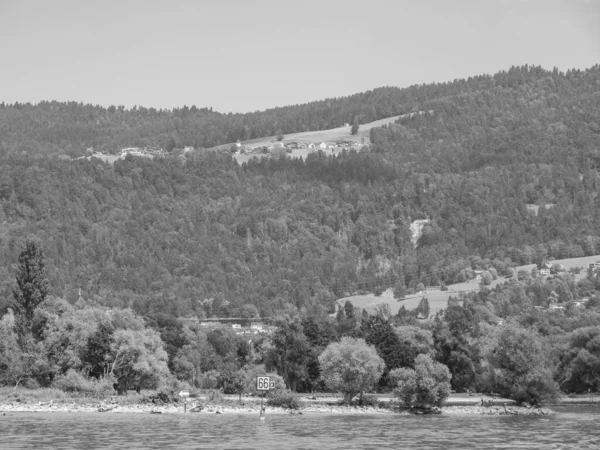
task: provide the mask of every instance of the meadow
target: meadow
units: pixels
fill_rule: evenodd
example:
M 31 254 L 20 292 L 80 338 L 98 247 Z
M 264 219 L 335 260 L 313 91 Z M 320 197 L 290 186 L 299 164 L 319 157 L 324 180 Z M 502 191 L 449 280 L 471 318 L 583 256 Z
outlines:
M 384 293 L 380 295 L 371 294 L 357 295 L 341 298 L 337 300 L 338 305 L 343 306 L 346 301 L 351 301 L 353 306 L 373 312 L 379 305 L 388 304 L 392 314 L 396 314 L 402 305 L 409 310 L 415 309 L 423 297 L 427 297 L 430 307 L 430 315 L 434 315 L 439 311 L 446 308 L 448 300 L 450 296 L 458 297 L 461 292 L 471 292 L 480 290 L 479 280 L 473 279 L 466 282 L 449 285 L 447 291 L 441 291 L 425 292 L 418 294 L 408 295 L 402 299 L 395 299 L 392 294 Z M 580 273 L 573 276 L 578 281 L 586 276 L 588 264 L 600 260 L 600 255 L 584 257 L 555 260 L 551 261 L 552 264 L 559 264 L 563 265 L 566 271 L 578 267 L 583 269 Z M 519 270 L 531 271 L 535 264 L 529 264 L 530 265 L 517 266 L 514 271 L 515 277 Z M 499 276 L 496 280 L 492 281 L 490 288 L 507 281 L 507 278 Z

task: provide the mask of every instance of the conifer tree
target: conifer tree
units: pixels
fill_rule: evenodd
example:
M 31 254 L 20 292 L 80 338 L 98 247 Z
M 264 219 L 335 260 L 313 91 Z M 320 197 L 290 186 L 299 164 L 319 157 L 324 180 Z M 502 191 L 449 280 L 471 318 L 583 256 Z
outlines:
M 16 278 L 17 286 L 13 288 L 13 302 L 12 306 L 15 314 L 15 320 L 20 334 L 22 335 L 31 331 L 32 322 L 35 310 L 46 298 L 48 291 L 48 281 L 45 271 L 45 264 L 43 252 L 40 246 L 35 240 L 27 239 L 23 249 L 18 259 L 18 266 L 16 272 Z

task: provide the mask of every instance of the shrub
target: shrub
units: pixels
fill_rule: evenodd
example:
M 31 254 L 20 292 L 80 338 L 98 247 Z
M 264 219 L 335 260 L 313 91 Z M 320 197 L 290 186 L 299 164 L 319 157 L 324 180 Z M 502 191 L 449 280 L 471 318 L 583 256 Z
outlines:
M 345 394 L 345 400 L 349 402 L 357 394 L 362 394 L 373 387 L 381 376 L 385 365 L 383 359 L 379 356 L 375 347 L 366 344 L 364 339 L 345 337 L 339 342 L 335 342 L 328 345 L 318 358 L 322 377 L 328 389 Z
M 113 384 L 115 383 L 115 379 L 110 376 L 104 377 L 100 379 L 86 378 L 82 373 L 72 369 L 70 369 L 66 374 L 58 376 L 53 383 L 53 387 L 61 390 L 65 392 L 75 393 L 80 395 L 89 396 L 102 397 L 113 394 L 114 392 Z
M 374 407 L 378 406 L 379 402 L 379 401 L 377 396 L 373 394 L 365 394 L 359 400 L 358 404 L 361 406 L 370 406 Z
M 274 407 L 282 407 L 282 408 L 295 410 L 300 408 L 300 403 L 293 393 L 290 391 L 285 390 L 283 391 L 277 391 L 270 393 L 267 399 L 267 405 Z
M 223 393 L 220 390 L 216 389 L 208 389 L 206 392 L 206 398 L 208 402 L 212 402 L 213 403 L 222 401 L 224 397 Z
M 286 387 L 283 378 L 277 374 L 268 372 L 265 369 L 264 365 L 256 365 L 258 366 L 247 367 L 245 373 L 245 388 L 244 392 L 254 396 L 258 396 L 262 395 L 262 391 L 258 391 L 256 388 L 256 380 L 258 376 L 269 376 L 272 383 L 274 383 L 274 388 L 268 392 L 273 394 L 273 391 L 278 391 L 285 390 Z
M 177 402 L 181 399 L 179 396 L 179 391 L 185 390 L 192 391 L 192 387 L 189 383 L 185 381 L 181 381 L 174 378 L 168 378 L 159 389 L 155 391 L 155 394 L 150 396 L 150 399 L 154 401 L 157 399 L 161 401 L 166 403 Z M 197 396 L 197 393 L 189 392 L 193 395 L 190 396 Z
M 447 367 L 440 363 L 434 362 L 429 355 L 421 354 L 415 360 L 415 369 L 405 368 L 394 369 L 390 374 L 390 378 L 396 382 L 398 387 L 393 393 L 408 407 L 422 407 L 441 406 L 450 394 L 451 387 L 450 385 L 451 375 Z

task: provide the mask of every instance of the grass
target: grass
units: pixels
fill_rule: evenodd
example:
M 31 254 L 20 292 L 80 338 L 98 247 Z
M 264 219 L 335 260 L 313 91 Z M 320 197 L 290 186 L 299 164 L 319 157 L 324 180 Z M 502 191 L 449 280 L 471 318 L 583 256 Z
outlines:
M 38 388 L 34 389 L 6 387 L 0 387 L 0 404 L 13 402 L 32 403 L 36 403 L 40 402 L 45 403 L 52 401 L 56 404 L 73 403 L 82 404 L 99 404 L 106 400 L 111 400 L 121 405 L 143 403 L 147 398 L 148 394 L 155 391 L 144 391 L 140 394 L 135 393 L 135 391 L 130 391 L 127 396 L 109 396 L 105 398 L 101 398 L 86 396 L 74 393 L 70 393 L 54 388 Z
M 430 315 L 434 315 L 439 311 L 447 307 L 447 302 L 450 296 L 457 297 L 462 292 L 479 291 L 479 280 L 473 279 L 467 282 L 450 285 L 447 291 L 437 291 L 419 294 L 410 295 L 399 301 L 391 296 L 387 297 L 383 295 L 379 296 L 372 294 L 359 295 L 341 298 L 337 301 L 341 306 L 348 300 L 352 302 L 353 306 L 372 311 L 374 311 L 378 305 L 384 304 L 388 304 L 392 314 L 396 314 L 402 305 L 409 310 L 415 309 L 423 297 L 427 297 L 430 307 Z M 505 281 L 505 277 L 498 277 L 489 287 L 491 288 Z
M 283 143 L 294 142 L 316 143 L 325 142 L 334 142 L 340 140 L 354 140 L 360 143 L 363 136 L 368 144 L 371 128 L 378 127 L 397 121 L 400 116 L 394 116 L 388 118 L 382 119 L 365 124 L 361 124 L 357 135 L 351 135 L 351 126 L 333 128 L 325 130 L 301 132 L 284 135 Z M 259 138 L 242 142 L 242 145 L 253 146 L 258 146 L 267 145 L 276 141 L 276 136 Z
M 401 116 L 395 116 L 383 119 L 364 124 L 361 124 L 357 135 L 351 135 L 351 126 L 340 127 L 324 130 L 303 132 L 288 134 L 284 136 L 283 143 L 296 142 L 312 143 L 344 141 L 354 141 L 359 144 L 354 148 L 358 149 L 364 144 L 370 144 L 370 130 L 373 128 L 396 122 Z M 268 146 L 270 144 L 277 142 L 276 136 L 270 136 L 241 142 L 243 146 L 254 147 Z M 319 149 L 294 149 L 286 155 L 290 156 L 288 157 L 305 159 L 307 155 Z M 262 154 L 235 154 L 234 157 L 240 165 L 255 157 L 262 157 Z M 333 150 L 327 150 L 327 154 L 336 154 L 341 152 L 340 148 Z M 231 143 L 213 148 L 218 149 L 230 148 Z
M 479 282 L 475 278 L 467 282 L 450 285 L 448 287 L 448 291 L 438 291 L 408 296 L 404 299 L 400 301 L 392 297 L 380 296 L 373 294 L 356 295 L 343 298 L 336 300 L 341 307 L 348 300 L 352 302 L 353 306 L 372 311 L 374 311 L 377 305 L 388 304 L 392 314 L 396 314 L 402 305 L 409 310 L 413 309 L 417 307 L 422 297 L 427 297 L 430 307 L 430 315 L 434 315 L 439 311 L 447 307 L 448 298 L 451 296 L 457 297 L 460 292 L 479 291 Z M 565 259 L 551 261 L 552 264 L 562 264 L 567 271 L 572 268 L 577 267 L 582 267 L 583 269 L 580 274 L 574 276 L 576 281 L 583 279 L 587 274 L 587 268 L 589 263 L 600 260 L 600 255 Z M 522 265 L 515 268 L 515 278 L 518 271 L 522 269 L 527 270 L 529 273 L 536 264 Z M 493 281 L 489 288 L 493 288 L 498 284 L 508 280 L 503 277 L 498 277 L 498 279 Z
M 566 271 L 570 270 L 568 269 L 579 267 L 583 269 L 580 274 L 574 275 L 575 280 L 578 281 L 586 277 L 587 275 L 587 269 L 590 262 L 600 261 L 600 255 L 595 255 L 593 256 L 589 256 L 576 258 L 572 258 L 549 261 L 549 263 L 554 264 L 560 264 L 564 266 Z M 515 267 L 515 277 L 519 270 L 525 270 L 530 273 L 532 268 L 535 267 L 535 264 L 526 265 Z
M 69 395 L 59 389 L 51 388 L 28 389 L 20 388 L 15 389 L 11 387 L 0 387 L 0 403 L 13 402 L 13 401 L 28 402 L 48 402 L 52 400 L 55 402 L 63 402 L 69 399 Z

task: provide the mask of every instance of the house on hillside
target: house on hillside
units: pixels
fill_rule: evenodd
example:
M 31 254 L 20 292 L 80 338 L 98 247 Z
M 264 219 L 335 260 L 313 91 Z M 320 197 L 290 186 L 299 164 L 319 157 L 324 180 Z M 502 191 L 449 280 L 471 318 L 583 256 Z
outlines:
M 566 309 L 565 305 L 556 303 L 550 303 L 548 309 L 551 311 L 563 311 Z
M 549 268 L 543 268 L 539 270 L 539 274 L 543 276 L 549 276 L 550 274 L 551 273 Z
M 324 142 L 322 142 L 318 144 L 318 148 L 321 150 L 326 150 L 327 148 L 327 144 Z
M 307 143 L 307 148 L 310 149 L 315 149 L 315 144 L 313 143 L 309 143 L 308 145 Z

